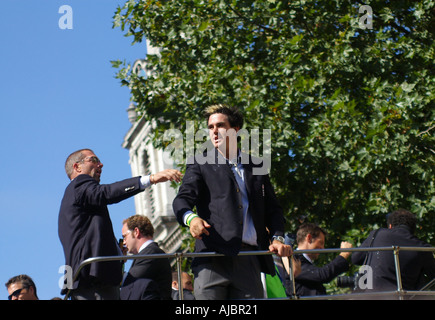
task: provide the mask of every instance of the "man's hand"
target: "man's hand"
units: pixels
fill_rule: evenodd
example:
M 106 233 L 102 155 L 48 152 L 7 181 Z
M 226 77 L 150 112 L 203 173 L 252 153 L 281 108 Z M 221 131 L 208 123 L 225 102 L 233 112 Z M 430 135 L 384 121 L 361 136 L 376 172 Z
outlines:
M 151 184 L 154 184 L 162 182 L 171 181 L 180 182 L 182 176 L 181 172 L 175 169 L 166 169 L 164 170 L 159 172 L 155 174 L 151 174 L 150 179 Z
M 209 234 L 208 230 L 207 229 L 211 227 L 207 222 L 199 217 L 194 217 L 190 223 L 190 232 L 193 237 L 197 239 L 202 239 L 203 234 L 208 236 Z
M 269 247 L 269 251 L 270 251 L 282 257 L 285 256 L 290 256 L 292 253 L 292 249 L 290 245 L 283 244 L 282 242 L 275 240 L 274 240 Z
M 344 241 L 342 243 L 341 241 L 341 246 L 339 247 L 343 249 L 346 248 L 351 248 L 353 247 L 351 243 Z M 352 252 L 341 252 L 340 255 L 346 259 L 348 259 L 350 257 L 351 253 Z

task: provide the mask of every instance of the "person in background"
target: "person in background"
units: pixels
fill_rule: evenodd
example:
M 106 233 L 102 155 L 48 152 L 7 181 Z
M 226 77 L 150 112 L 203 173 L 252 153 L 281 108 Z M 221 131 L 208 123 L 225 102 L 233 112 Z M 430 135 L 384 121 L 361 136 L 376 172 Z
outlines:
M 9 279 L 5 285 L 7 289 L 8 293 L 8 300 L 39 300 L 37 293 L 36 285 L 30 276 L 23 274 L 21 275 L 15 276 Z
M 314 261 L 319 257 L 319 253 L 309 253 L 297 254 L 297 250 L 295 250 L 295 259 L 299 259 L 301 262 L 301 271 L 295 278 L 296 295 L 301 296 L 326 295 L 326 290 L 323 284 L 331 281 L 336 277 L 349 269 L 349 263 L 348 261 L 351 254 L 350 252 L 342 252 L 331 262 L 321 267 L 315 266 Z M 296 241 L 298 245 L 298 250 L 303 250 L 324 249 L 326 232 L 314 223 L 304 223 L 298 228 Z M 352 248 L 352 244 L 344 241 L 345 242 L 341 242 L 341 248 Z
M 387 220 L 387 228 L 382 228 L 372 231 L 366 240 L 361 244 L 360 248 L 370 247 L 390 247 L 394 246 L 405 247 L 431 247 L 430 245 L 422 241 L 414 235 L 416 227 L 417 220 L 414 214 L 404 209 L 399 209 L 389 214 Z M 399 260 L 403 290 L 418 290 L 425 284 L 435 278 L 435 259 L 432 252 L 412 251 L 399 251 Z M 365 290 L 380 291 L 390 291 L 397 290 L 397 282 L 393 252 L 391 251 L 374 251 L 372 252 L 355 252 L 352 256 L 352 263 L 358 265 L 362 265 L 367 256 L 366 264 L 372 268 L 373 280 L 373 288 L 366 287 Z
M 172 275 L 170 263 L 168 258 L 147 259 L 134 259 L 130 268 L 121 287 L 121 300 L 132 300 L 131 296 L 138 296 L 133 291 L 137 290 L 136 282 L 141 279 L 151 280 L 157 285 L 160 300 L 171 300 L 171 289 Z M 166 254 L 153 239 L 154 229 L 150 221 L 146 216 L 135 215 L 128 218 L 123 221 L 122 234 L 128 253 L 138 255 Z
M 193 286 L 192 277 L 186 272 L 182 272 L 181 275 L 181 279 L 183 294 L 183 300 L 195 300 L 195 298 L 193 292 Z M 178 276 L 178 272 L 172 272 L 172 299 L 175 300 L 180 300 L 179 293 Z

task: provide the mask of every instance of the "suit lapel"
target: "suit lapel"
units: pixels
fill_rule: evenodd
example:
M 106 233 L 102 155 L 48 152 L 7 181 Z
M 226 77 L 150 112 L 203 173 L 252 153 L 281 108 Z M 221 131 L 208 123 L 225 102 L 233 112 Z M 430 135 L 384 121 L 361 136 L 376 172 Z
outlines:
M 251 194 L 251 188 L 253 184 L 252 181 L 253 181 L 252 168 L 251 164 L 250 163 L 248 164 L 243 164 L 244 174 L 245 184 L 248 196 L 249 198 Z

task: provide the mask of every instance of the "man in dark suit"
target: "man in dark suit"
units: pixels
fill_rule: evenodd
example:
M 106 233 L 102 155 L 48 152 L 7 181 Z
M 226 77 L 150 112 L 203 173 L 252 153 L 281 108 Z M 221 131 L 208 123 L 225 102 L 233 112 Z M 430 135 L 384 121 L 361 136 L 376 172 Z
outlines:
M 159 288 L 156 282 L 150 279 L 144 278 L 136 278 L 135 280 L 130 282 L 121 288 L 120 295 L 120 300 L 161 300 L 161 296 L 160 293 Z
M 146 288 L 137 284 L 142 283 L 143 279 L 150 280 L 156 284 L 159 298 L 163 300 L 171 300 L 172 288 L 171 290 L 172 274 L 169 260 L 166 258 L 159 258 L 151 259 L 148 258 L 144 259 L 135 259 L 126 276 L 121 288 L 121 300 L 134 300 L 138 297 L 144 296 L 144 293 L 152 290 L 151 284 L 147 284 Z M 144 216 L 136 215 L 128 218 L 123 221 L 122 233 L 128 253 L 140 255 L 163 254 L 166 253 L 159 248 L 158 244 L 153 241 L 154 229 L 149 219 Z
M 196 299 L 263 298 L 263 292 L 261 280 L 261 272 L 274 274 L 273 260 L 271 256 L 236 256 L 242 250 L 270 250 L 282 256 L 291 255 L 291 247 L 284 244 L 284 217 L 267 174 L 256 174 L 262 164 L 254 163 L 251 157 L 240 152 L 237 147 L 237 132 L 243 127 L 243 117 L 237 109 L 222 105 L 215 105 L 207 108 L 205 115 L 213 148 L 188 160 L 185 177 L 173 204 L 174 212 L 180 224 L 189 226 L 191 235 L 196 238 L 195 252 L 214 252 L 223 253 L 227 257 L 201 258 L 194 259 L 192 266 L 195 278 L 194 289 Z M 198 213 L 192 213 L 195 206 Z
M 387 221 L 388 228 L 383 228 L 372 231 L 368 238 L 361 244 L 360 248 L 369 247 L 380 247 L 390 247 L 394 246 L 405 247 L 432 247 L 418 238 L 413 234 L 416 228 L 416 217 L 410 212 L 404 209 L 400 209 L 389 214 Z M 428 282 L 435 278 L 435 260 L 432 252 L 412 251 L 399 251 L 399 260 L 403 290 L 418 290 Z M 368 255 L 366 264 L 371 267 L 373 278 L 373 288 L 367 288 L 367 290 L 380 291 L 392 291 L 397 290 L 397 282 L 393 252 L 391 251 L 379 251 L 375 252 L 355 252 L 352 257 L 352 263 L 358 265 L 362 265 L 367 255 Z
M 350 252 L 341 252 L 336 258 L 329 263 L 321 267 L 315 266 L 314 262 L 318 257 L 320 253 L 305 253 L 301 255 L 295 255 L 295 259 L 299 259 L 301 262 L 301 271 L 295 278 L 296 295 L 300 296 L 326 295 L 326 290 L 323 284 L 327 283 L 331 281 L 340 274 L 348 270 L 349 266 L 348 260 L 350 256 Z M 298 250 L 305 250 L 324 249 L 325 239 L 326 232 L 314 223 L 303 223 L 298 229 L 297 236 Z M 353 246 L 349 243 L 345 241 L 341 243 L 341 248 L 350 248 Z
M 178 272 L 174 271 L 176 272 L 172 272 L 172 299 L 175 300 L 180 300 L 180 286 L 182 287 L 183 295 L 183 300 L 196 300 L 193 293 L 193 286 L 192 277 L 186 272 L 181 272 L 181 285 L 179 285 L 178 280 Z
M 90 257 L 120 255 L 120 250 L 113 232 L 112 224 L 107 207 L 108 204 L 116 203 L 133 196 L 142 191 L 151 184 L 170 180 L 179 181 L 181 176 L 179 171 L 170 169 L 152 175 L 132 178 L 111 184 L 99 184 L 103 165 L 91 149 L 81 149 L 71 154 L 67 159 L 65 165 L 66 172 L 71 181 L 67 187 L 61 203 L 58 222 L 58 231 L 65 255 L 66 265 L 70 267 L 74 275 L 81 262 Z M 66 279 L 67 285 L 62 290 L 63 295 L 71 288 L 71 299 L 119 299 L 119 285 L 122 279 L 122 266 L 120 261 L 93 263 L 83 268 L 78 277 L 72 284 Z

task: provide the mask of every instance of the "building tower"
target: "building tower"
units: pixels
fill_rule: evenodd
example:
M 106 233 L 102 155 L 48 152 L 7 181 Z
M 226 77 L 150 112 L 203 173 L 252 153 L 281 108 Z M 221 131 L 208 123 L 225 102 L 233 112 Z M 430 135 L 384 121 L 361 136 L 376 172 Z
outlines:
M 153 185 L 134 197 L 136 214 L 147 216 L 153 225 L 155 230 L 154 239 L 166 253 L 172 253 L 179 250 L 184 236 L 172 210 L 172 202 L 175 196 L 175 190 L 171 187 L 169 182 Z M 127 110 L 129 120 L 132 125 L 124 138 L 123 147 L 129 150 L 129 161 L 131 168 L 132 176 L 146 175 L 170 168 L 174 168 L 174 164 L 172 161 L 168 152 L 154 148 L 149 138 L 152 134 L 153 124 L 143 118 L 137 119 L 136 109 L 134 104 L 131 102 Z M 144 76 L 148 76 L 146 68 L 146 60 L 136 60 L 131 71 Z M 159 54 L 160 49 L 150 46 L 147 39 L 147 54 Z

